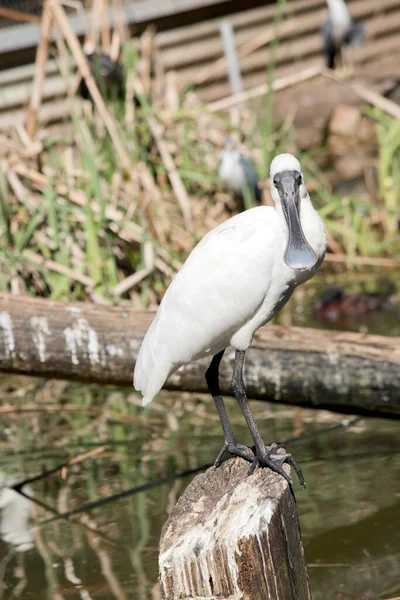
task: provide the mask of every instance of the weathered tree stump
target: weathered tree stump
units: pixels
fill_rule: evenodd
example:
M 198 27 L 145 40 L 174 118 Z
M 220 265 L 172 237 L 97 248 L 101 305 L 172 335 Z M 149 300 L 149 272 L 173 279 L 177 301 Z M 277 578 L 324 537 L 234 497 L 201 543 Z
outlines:
M 161 532 L 159 565 L 163 599 L 168 600 L 227 598 L 233 600 L 310 600 L 311 596 L 301 539 L 295 500 L 288 484 L 281 476 L 267 469 L 257 469 L 253 475 L 247 477 L 248 465 L 243 459 L 236 458 L 227 461 L 219 468 L 212 467 L 192 481 L 172 511 Z

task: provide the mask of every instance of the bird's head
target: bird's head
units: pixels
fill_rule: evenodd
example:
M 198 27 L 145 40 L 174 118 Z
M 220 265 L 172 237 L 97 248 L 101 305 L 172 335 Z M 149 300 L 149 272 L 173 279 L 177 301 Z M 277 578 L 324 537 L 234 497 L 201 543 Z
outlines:
M 224 144 L 224 150 L 227 151 L 232 151 L 236 149 L 236 143 L 234 139 L 230 136 L 229 135 L 225 137 Z
M 282 212 L 288 226 L 288 239 L 284 257 L 285 262 L 291 269 L 303 271 L 311 268 L 317 263 L 317 257 L 304 235 L 300 218 L 302 201 L 309 200 L 299 161 L 292 154 L 280 154 L 273 159 L 270 169 L 271 193 L 277 210 Z

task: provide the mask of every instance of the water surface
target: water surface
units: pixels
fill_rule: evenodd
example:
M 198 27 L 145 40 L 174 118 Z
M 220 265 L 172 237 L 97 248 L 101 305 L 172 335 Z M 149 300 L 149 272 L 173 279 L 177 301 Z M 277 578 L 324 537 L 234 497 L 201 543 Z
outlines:
M 174 504 L 193 475 L 170 481 L 147 490 L 120 498 L 71 517 L 46 523 L 55 514 L 73 510 L 89 502 L 106 498 L 137 486 L 212 462 L 219 450 L 222 440 L 220 426 L 212 400 L 202 395 L 161 393 L 149 408 L 141 409 L 137 394 L 127 391 L 51 381 L 47 383 L 25 378 L 2 381 L 2 415 L 0 468 L 3 485 L 1 497 L 0 597 L 6 599 L 109 599 L 156 600 L 160 598 L 157 563 L 157 548 L 161 528 Z M 355 418 L 323 411 L 315 411 L 253 401 L 252 405 L 266 442 L 298 437 L 287 445 L 302 466 L 307 482 L 306 491 L 296 485 L 298 508 L 314 600 L 328 600 L 341 597 L 393 598 L 400 595 L 400 457 L 398 439 L 398 422 L 374 418 Z M 4 487 L 49 470 L 74 457 L 77 463 L 31 483 L 22 489 L 35 500 L 29 503 Z M 227 398 L 227 406 L 240 441 L 250 443 L 249 435 L 235 401 Z

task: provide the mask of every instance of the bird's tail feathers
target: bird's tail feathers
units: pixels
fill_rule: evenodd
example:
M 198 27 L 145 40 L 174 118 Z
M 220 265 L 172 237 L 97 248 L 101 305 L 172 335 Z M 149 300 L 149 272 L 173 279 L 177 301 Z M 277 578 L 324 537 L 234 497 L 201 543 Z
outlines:
M 161 389 L 170 372 L 171 366 L 169 363 L 164 363 L 158 362 L 157 364 L 153 364 L 149 370 L 145 373 L 143 378 L 136 377 L 136 371 L 135 369 L 134 385 L 136 390 L 141 392 L 143 397 L 142 402 L 142 406 L 146 406 L 151 403 L 151 402 Z
M 154 397 L 144 397 L 143 395 L 142 402 L 142 406 L 144 407 L 151 403 L 151 402 L 153 398 Z
M 359 48 L 362 44 L 365 39 L 365 26 L 364 22 L 360 21 L 353 21 L 349 35 L 349 43 L 351 47 L 355 48 Z
M 162 387 L 170 372 L 171 368 L 170 362 L 164 360 L 160 357 L 160 353 L 155 354 L 152 347 L 151 340 L 145 340 L 140 351 L 135 367 L 133 384 L 136 390 L 142 393 L 143 398 L 142 405 L 145 406 L 149 404 Z

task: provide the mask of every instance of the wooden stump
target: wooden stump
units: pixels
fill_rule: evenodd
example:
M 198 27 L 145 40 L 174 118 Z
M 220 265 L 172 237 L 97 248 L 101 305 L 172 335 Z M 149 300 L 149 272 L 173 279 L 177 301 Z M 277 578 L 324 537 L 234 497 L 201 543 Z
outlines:
M 309 585 L 296 508 L 295 500 L 287 482 L 280 476 L 267 469 L 257 469 L 254 475 L 247 476 L 248 464 L 242 459 L 236 458 L 227 461 L 219 468 L 212 467 L 192 481 L 172 511 L 161 532 L 159 564 L 162 591 L 164 600 L 228 598 L 232 600 L 311 600 Z

